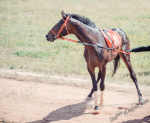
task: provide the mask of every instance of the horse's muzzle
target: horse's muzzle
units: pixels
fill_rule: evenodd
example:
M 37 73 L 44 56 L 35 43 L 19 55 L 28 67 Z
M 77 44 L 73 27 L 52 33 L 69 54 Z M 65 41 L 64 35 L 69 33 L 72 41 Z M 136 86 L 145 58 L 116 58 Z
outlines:
M 54 39 L 50 38 L 49 37 L 47 33 L 46 37 L 47 41 L 54 42 Z
M 48 37 L 48 33 L 46 36 L 47 41 L 50 41 L 50 38 Z

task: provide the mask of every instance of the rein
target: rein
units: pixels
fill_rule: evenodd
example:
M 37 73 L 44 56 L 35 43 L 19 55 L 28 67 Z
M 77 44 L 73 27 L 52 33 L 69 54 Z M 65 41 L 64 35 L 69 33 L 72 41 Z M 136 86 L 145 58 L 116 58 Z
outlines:
M 51 28 L 51 30 L 56 37 L 57 39 L 66 40 L 76 43 L 81 43 L 82 44 L 91 46 L 100 48 L 114 51 L 115 52 L 120 52 L 126 54 L 130 54 L 131 52 L 128 53 L 124 51 L 117 50 L 114 48 L 108 48 L 100 46 L 87 43 L 83 42 L 70 39 L 62 37 L 59 37 L 60 34 L 64 28 L 64 26 L 67 32 L 69 36 L 70 35 L 66 25 L 70 17 L 68 16 L 66 20 L 65 20 L 62 18 L 64 21 L 64 23 L 60 29 L 57 35 L 56 36 L 56 32 L 55 34 L 54 32 Z

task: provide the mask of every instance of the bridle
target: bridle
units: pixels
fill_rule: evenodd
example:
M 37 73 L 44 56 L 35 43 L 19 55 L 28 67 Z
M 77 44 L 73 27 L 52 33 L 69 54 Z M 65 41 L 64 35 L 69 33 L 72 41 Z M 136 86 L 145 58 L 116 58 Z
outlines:
M 68 16 L 66 20 L 65 21 L 62 17 L 62 20 L 64 20 L 64 23 L 58 32 L 57 36 L 55 32 L 54 34 L 54 32 L 51 28 L 51 30 L 58 40 L 59 39 L 63 39 L 59 37 L 60 34 L 64 28 L 65 27 L 68 34 L 69 36 L 69 32 L 66 25 L 70 17 Z

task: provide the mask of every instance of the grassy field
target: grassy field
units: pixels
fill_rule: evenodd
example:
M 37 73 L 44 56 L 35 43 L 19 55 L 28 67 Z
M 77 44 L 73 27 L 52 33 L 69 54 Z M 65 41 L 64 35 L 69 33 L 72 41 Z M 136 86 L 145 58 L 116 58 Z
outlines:
M 50 29 L 61 19 L 61 10 L 63 10 L 67 13 L 74 13 L 82 15 L 89 18 L 91 20 L 100 28 L 103 29 L 110 27 L 115 27 L 122 28 L 126 32 L 129 37 L 131 44 L 131 48 L 142 46 L 150 45 L 150 0 L 93 0 L 75 0 L 21 0 L 0 0 L 0 69 L 18 69 L 22 71 L 30 71 L 38 73 L 51 74 L 62 74 L 66 76 L 72 75 L 76 75 L 89 76 L 86 68 L 86 64 L 83 57 L 83 45 L 80 44 L 76 44 L 65 41 L 58 40 L 53 43 L 46 42 L 45 36 Z M 149 52 L 145 53 L 131 53 L 131 61 L 135 72 L 136 72 L 139 83 L 143 84 L 150 85 L 150 53 Z M 109 63 L 107 67 L 107 79 L 112 82 L 123 81 L 130 82 L 129 72 L 123 62 L 121 60 L 121 65 L 116 74 L 114 78 L 110 77 L 112 73 L 113 67 L 112 63 Z M 76 37 L 70 34 L 69 38 L 76 39 Z

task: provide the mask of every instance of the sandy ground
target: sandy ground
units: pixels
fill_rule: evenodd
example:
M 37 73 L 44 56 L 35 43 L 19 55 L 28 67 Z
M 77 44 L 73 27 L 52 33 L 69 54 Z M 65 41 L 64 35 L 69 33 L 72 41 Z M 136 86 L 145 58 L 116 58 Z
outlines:
M 86 96 L 90 93 L 90 88 L 83 88 L 75 87 L 64 85 L 53 85 L 45 83 L 42 83 L 34 81 L 21 81 L 10 79 L 4 78 L 0 78 L 0 118 L 3 118 L 12 122 L 17 122 L 22 123 L 26 122 L 33 123 L 47 123 L 51 122 L 58 123 L 79 123 L 77 122 L 84 123 L 111 123 L 109 122 L 116 123 L 150 123 L 150 95 L 144 93 L 143 96 L 144 101 L 143 105 L 137 105 L 138 97 L 135 89 L 129 92 L 123 91 L 118 91 L 114 89 L 107 89 L 106 87 L 105 94 L 105 101 L 103 107 L 99 107 L 101 113 L 97 115 L 92 115 L 91 112 L 94 107 L 94 100 L 86 100 Z M 100 91 L 99 93 L 99 99 L 100 97 Z

